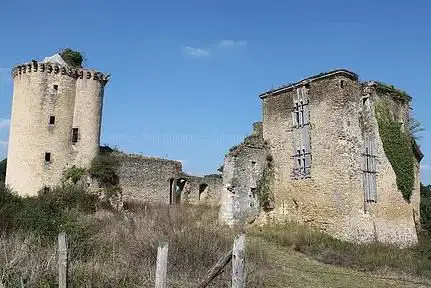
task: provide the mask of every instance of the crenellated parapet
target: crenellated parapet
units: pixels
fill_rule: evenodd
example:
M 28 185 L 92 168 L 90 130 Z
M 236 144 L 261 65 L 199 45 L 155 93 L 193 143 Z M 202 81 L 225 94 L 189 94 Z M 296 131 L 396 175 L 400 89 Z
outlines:
M 106 74 L 93 70 L 86 69 L 80 68 L 75 68 L 68 66 L 59 65 L 59 64 L 32 61 L 32 62 L 16 66 L 16 67 L 12 69 L 12 74 L 13 78 L 23 74 L 30 73 L 40 73 L 59 74 L 71 77 L 75 79 L 94 79 L 95 81 L 99 81 L 105 84 L 109 81 L 110 75 Z

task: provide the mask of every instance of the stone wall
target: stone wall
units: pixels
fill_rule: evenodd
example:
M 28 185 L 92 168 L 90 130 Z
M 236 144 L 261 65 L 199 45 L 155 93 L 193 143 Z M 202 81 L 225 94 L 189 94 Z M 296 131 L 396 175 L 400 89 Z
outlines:
M 264 147 L 264 142 L 262 136 L 262 123 L 258 122 L 254 124 L 253 134 L 245 139 L 243 143 L 233 148 L 225 157 L 223 169 L 223 184 L 220 202 L 221 206 L 220 213 L 220 220 L 224 223 L 230 225 L 241 222 L 248 221 L 256 215 L 259 211 L 259 204 L 257 192 L 258 184 L 265 166 L 265 161 L 266 153 Z
M 191 176 L 183 172 L 181 162 L 177 161 L 131 154 L 118 154 L 120 165 L 117 172 L 122 190 L 124 201 L 131 201 L 173 204 L 185 203 L 190 204 L 197 204 L 218 205 L 219 201 L 222 180 L 219 175 L 208 175 L 203 177 Z
M 23 196 L 29 196 L 34 195 L 41 189 L 59 184 L 64 169 L 73 165 L 88 168 L 94 156 L 98 154 L 100 133 L 100 124 L 104 87 L 109 79 L 103 74 L 89 69 L 75 69 L 70 67 L 47 63 L 34 62 L 17 66 L 12 73 L 14 82 L 10 132 L 8 150 L 8 160 L 6 182 L 11 188 Z M 78 138 L 76 143 L 72 143 L 72 128 L 78 128 Z M 50 153 L 50 161 L 45 161 L 45 153 Z
M 406 245 L 412 244 L 417 242 L 414 218 L 418 219 L 419 190 L 418 185 L 413 193 L 411 204 L 404 200 L 401 193 L 397 188 L 395 174 L 383 150 L 376 120 L 374 116 L 373 95 L 369 104 L 371 111 L 371 132 L 376 138 L 377 203 L 365 203 L 364 198 L 363 164 L 364 134 L 360 119 L 365 108 L 363 99 L 364 91 L 355 74 L 345 70 L 339 70 L 316 76 L 291 85 L 262 94 L 263 104 L 263 138 L 267 141 L 274 164 L 273 188 L 275 207 L 267 216 L 276 221 L 296 221 L 309 224 L 342 239 L 365 242 L 376 239 L 380 241 Z M 296 88 L 306 87 L 309 96 L 311 157 L 310 177 L 299 179 L 292 177 L 293 165 L 293 120 L 292 116 L 293 100 L 296 95 Z M 417 177 L 416 186 L 420 182 Z

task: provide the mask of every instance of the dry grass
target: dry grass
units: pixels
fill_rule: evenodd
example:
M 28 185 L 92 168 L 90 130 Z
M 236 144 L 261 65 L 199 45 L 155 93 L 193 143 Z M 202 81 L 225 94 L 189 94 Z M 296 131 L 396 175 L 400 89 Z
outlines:
M 0 195 L 0 236 L 0 283 L 7 287 L 57 287 L 55 233 L 66 230 L 69 234 L 69 287 L 153 287 L 157 248 L 160 241 L 169 243 L 168 270 L 168 287 L 195 287 L 214 263 L 231 248 L 234 237 L 239 231 L 218 225 L 218 208 L 201 206 L 174 206 L 127 203 L 127 211 L 119 213 L 105 210 L 82 190 L 60 190 L 54 193 L 30 199 L 20 199 L 4 190 Z M 395 247 L 380 244 L 358 245 L 337 240 L 307 227 L 293 224 L 287 224 L 247 230 L 247 255 L 248 287 L 426 287 L 420 283 L 430 283 L 431 260 L 431 245 L 428 239 L 415 248 L 401 250 Z M 230 266 L 212 283 L 210 287 L 230 287 Z
M 429 237 L 420 236 L 420 242 L 418 246 L 404 249 L 376 242 L 367 244 L 356 244 L 336 239 L 324 233 L 314 230 L 309 227 L 292 223 L 269 226 L 262 228 L 256 228 L 251 231 L 251 235 L 262 238 L 266 240 L 302 253 L 320 262 L 343 267 L 352 268 L 358 271 L 369 271 L 382 273 L 410 275 L 431 279 L 431 242 Z
M 210 268 L 227 251 L 232 247 L 235 231 L 217 225 L 217 209 L 209 207 L 196 207 L 135 205 L 132 212 L 117 214 L 106 211 L 99 211 L 95 214 L 83 216 L 79 219 L 79 226 L 74 228 L 75 234 L 69 238 L 70 256 L 69 279 L 70 287 L 153 287 L 154 281 L 156 255 L 159 242 L 169 242 L 168 275 L 169 287 L 194 287 Z M 1 237 L 0 271 L 1 281 L 8 287 L 21 287 L 21 282 L 26 287 L 56 287 L 55 243 L 46 243 L 27 233 L 20 232 Z M 212 287 L 228 287 L 230 281 L 229 270 L 217 278 Z M 265 254 L 250 247 L 248 252 L 252 259 L 258 259 L 259 264 L 265 264 Z M 254 276 L 258 266 L 250 262 L 250 284 L 261 281 Z

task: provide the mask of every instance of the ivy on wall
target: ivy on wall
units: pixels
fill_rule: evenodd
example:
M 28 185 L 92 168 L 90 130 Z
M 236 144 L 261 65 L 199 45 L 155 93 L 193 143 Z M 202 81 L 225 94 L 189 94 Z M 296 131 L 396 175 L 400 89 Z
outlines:
M 401 126 L 402 124 L 394 119 L 390 112 L 388 104 L 383 100 L 378 100 L 375 105 L 376 116 L 378 124 L 380 136 L 382 140 L 385 153 L 396 175 L 396 181 L 398 189 L 402 192 L 403 197 L 409 202 L 414 186 L 415 174 L 414 176 L 415 160 L 412 148 L 412 139 L 409 133 L 404 132 Z
M 266 162 L 265 167 L 263 171 L 262 176 L 257 185 L 256 192 L 260 207 L 266 211 L 272 209 L 274 205 L 273 193 L 272 188 L 272 182 L 274 177 L 273 164 L 273 159 L 271 155 L 266 156 Z

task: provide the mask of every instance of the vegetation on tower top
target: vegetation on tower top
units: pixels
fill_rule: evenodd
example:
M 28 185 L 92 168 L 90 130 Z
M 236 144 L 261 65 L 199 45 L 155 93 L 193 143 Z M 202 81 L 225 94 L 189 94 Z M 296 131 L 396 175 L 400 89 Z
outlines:
M 83 63 L 86 59 L 82 53 L 78 51 L 75 51 L 69 48 L 65 48 L 60 52 L 59 53 L 63 60 L 70 66 L 78 68 L 83 66 Z

